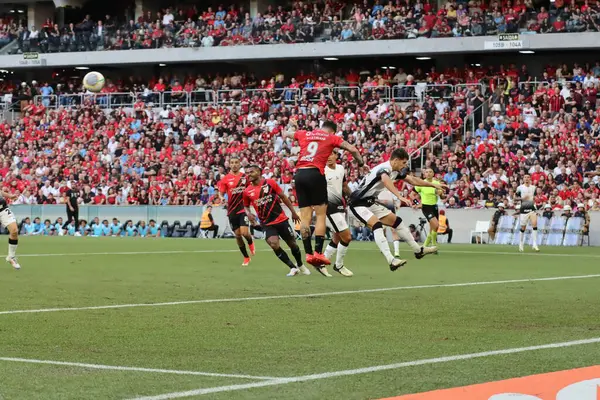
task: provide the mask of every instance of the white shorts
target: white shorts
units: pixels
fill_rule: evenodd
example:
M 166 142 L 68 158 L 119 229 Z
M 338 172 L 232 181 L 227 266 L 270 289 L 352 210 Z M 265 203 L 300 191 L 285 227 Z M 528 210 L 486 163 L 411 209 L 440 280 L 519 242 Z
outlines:
M 338 233 L 346 230 L 349 228 L 347 220 L 347 217 L 345 213 L 341 212 L 327 215 L 326 223 L 329 228 Z
M 532 217 L 536 215 L 535 211 L 530 212 L 525 214 L 520 214 L 519 217 L 520 225 L 522 226 L 526 226 L 528 222 Z
M 384 217 L 390 214 L 394 214 L 389 209 L 378 203 L 375 203 L 370 206 L 362 206 L 350 207 L 351 211 L 358 220 L 363 224 L 367 225 L 367 223 L 371 217 L 375 216 L 379 220 Z
M 6 208 L 2 211 L 0 211 L 0 224 L 4 227 L 6 227 L 11 224 L 16 222 L 15 216 L 9 208 Z

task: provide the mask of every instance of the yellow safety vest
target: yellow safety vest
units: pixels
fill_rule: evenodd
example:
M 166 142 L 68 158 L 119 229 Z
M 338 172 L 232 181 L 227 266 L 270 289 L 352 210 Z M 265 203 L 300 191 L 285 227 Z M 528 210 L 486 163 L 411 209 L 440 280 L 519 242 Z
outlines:
M 437 232 L 440 233 L 445 233 L 447 229 L 447 219 L 445 215 L 439 215 L 439 226 Z
M 210 213 L 207 211 L 205 211 L 202 215 L 200 224 L 200 228 L 203 229 L 210 228 L 212 225 L 212 223 L 209 217 Z

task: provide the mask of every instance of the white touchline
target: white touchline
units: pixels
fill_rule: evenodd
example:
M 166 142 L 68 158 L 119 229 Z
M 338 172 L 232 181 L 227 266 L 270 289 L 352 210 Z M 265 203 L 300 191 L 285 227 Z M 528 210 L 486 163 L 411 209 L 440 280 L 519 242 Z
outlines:
M 506 280 L 440 284 L 405 286 L 382 288 L 327 292 L 304 294 L 298 294 L 263 296 L 236 298 L 224 298 L 195 300 L 152 303 L 140 303 L 77 307 L 53 308 L 14 310 L 0 311 L 0 315 L 20 314 L 31 313 L 44 313 L 53 312 L 115 309 L 141 307 L 154 307 L 212 303 L 240 302 L 249 301 L 300 298 L 320 297 L 353 294 L 387 292 L 392 291 L 423 289 L 444 288 L 463 287 L 487 285 L 551 281 L 596 278 L 600 277 L 600 274 L 591 274 L 589 275 L 565 276 L 538 278 L 530 278 Z
M 0 357 L 0 361 L 39 364 L 66 366 L 70 366 L 82 368 L 107 370 L 141 372 L 183 375 L 189 375 L 215 377 L 235 378 L 257 380 L 269 380 L 280 379 L 275 377 L 270 377 L 234 374 L 230 374 L 206 372 L 163 369 L 147 368 L 137 367 L 117 366 L 71 362 L 31 359 L 4 357 Z
M 506 355 L 539 350 L 561 348 L 589 344 L 600 343 L 600 338 L 595 338 L 525 347 L 515 348 L 449 356 L 411 361 L 354 369 L 330 372 L 308 375 L 286 378 L 281 378 L 259 382 L 197 389 L 193 390 L 169 393 L 153 396 L 148 396 L 138 397 L 131 400 L 168 400 L 214 393 L 235 391 L 256 388 L 281 385 L 332 378 L 336 377 L 362 374 L 431 364 L 435 364 L 501 355 Z

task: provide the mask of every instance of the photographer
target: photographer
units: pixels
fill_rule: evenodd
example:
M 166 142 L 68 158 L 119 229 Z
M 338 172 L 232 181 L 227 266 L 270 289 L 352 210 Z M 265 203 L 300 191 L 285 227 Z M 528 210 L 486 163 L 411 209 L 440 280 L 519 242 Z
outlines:
M 417 243 L 421 243 L 422 239 L 421 235 L 419 231 L 414 224 L 410 224 L 409 226 L 409 230 L 414 239 Z M 425 221 L 423 224 L 424 225 Z

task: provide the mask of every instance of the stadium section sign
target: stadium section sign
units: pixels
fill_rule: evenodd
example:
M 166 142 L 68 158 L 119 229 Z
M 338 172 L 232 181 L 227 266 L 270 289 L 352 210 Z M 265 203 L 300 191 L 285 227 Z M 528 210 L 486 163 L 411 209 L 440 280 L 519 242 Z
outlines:
M 484 50 L 499 50 L 522 49 L 523 47 L 523 42 L 520 38 L 520 34 L 498 34 L 498 41 L 484 41 Z
M 19 65 L 24 66 L 42 66 L 46 65 L 45 59 L 41 58 L 39 53 L 35 52 L 26 52 L 28 53 L 23 53 L 23 59 L 19 60 Z

